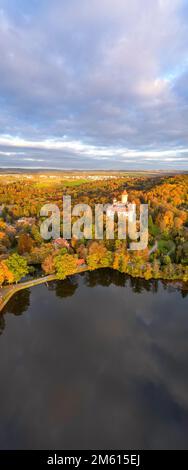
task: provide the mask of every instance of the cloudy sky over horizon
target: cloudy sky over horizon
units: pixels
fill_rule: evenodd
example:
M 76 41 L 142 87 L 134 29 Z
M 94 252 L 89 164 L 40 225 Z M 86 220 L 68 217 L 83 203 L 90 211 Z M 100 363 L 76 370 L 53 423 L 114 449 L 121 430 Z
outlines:
M 0 0 L 0 167 L 103 169 L 169 169 L 188 170 L 188 24 L 188 0 Z

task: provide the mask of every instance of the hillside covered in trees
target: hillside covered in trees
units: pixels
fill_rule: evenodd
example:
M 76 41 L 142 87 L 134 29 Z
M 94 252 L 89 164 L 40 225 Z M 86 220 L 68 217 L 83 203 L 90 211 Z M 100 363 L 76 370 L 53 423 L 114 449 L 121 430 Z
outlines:
M 66 177 L 62 174 L 54 176 L 46 175 L 18 175 L 0 176 L 0 286 L 17 282 L 28 276 L 36 277 L 40 273 L 49 274 L 56 273 L 59 279 L 63 279 L 68 275 L 74 273 L 79 263 L 84 263 L 92 270 L 104 267 L 110 267 L 133 276 L 149 279 L 153 278 L 174 279 L 188 281 L 188 175 L 165 176 L 129 175 L 118 174 L 90 179 L 85 175 Z M 117 240 L 117 220 L 115 224 L 115 240 L 95 240 L 77 239 L 64 240 L 58 245 L 53 240 L 45 241 L 41 238 L 40 231 L 41 218 L 40 213 L 41 207 L 47 203 L 57 204 L 62 214 L 63 208 L 62 199 L 64 195 L 71 195 L 73 205 L 80 203 L 89 204 L 93 209 L 96 204 L 104 204 L 111 203 L 114 197 L 119 199 L 125 188 L 129 195 L 129 202 L 135 202 L 138 207 L 140 203 L 147 203 L 149 207 L 149 244 L 147 249 L 133 252 L 128 249 L 128 240 Z

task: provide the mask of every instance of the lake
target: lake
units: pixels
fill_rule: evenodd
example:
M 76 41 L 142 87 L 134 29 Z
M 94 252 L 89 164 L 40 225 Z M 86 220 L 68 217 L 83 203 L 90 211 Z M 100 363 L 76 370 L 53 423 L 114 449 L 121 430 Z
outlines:
M 115 271 L 105 269 L 75 276 L 62 282 L 53 282 L 20 292 L 11 299 L 0 317 L 1 334 L 0 339 L 0 449 L 147 449 L 188 449 L 188 296 L 181 289 L 160 281 L 148 281 L 130 278 Z

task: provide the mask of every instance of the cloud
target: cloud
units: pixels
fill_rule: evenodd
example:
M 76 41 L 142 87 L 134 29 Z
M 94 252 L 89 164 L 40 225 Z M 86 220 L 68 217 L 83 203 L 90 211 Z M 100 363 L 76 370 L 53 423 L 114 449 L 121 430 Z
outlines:
M 188 14 L 185 0 L 134 0 L 125 2 L 124 0 L 107 0 L 91 2 L 87 0 L 79 0 L 79 8 L 73 0 L 65 1 L 8 1 L 0 0 L 0 124 L 1 128 L 0 151 L 8 152 L 12 146 L 19 152 L 22 147 L 29 153 L 28 158 L 36 158 L 44 160 L 43 165 L 50 165 L 82 167 L 84 158 L 86 167 L 91 167 L 92 163 L 101 166 L 100 157 L 106 158 L 106 167 L 123 165 L 123 158 L 132 157 L 132 165 L 149 162 L 157 169 L 157 160 L 154 155 L 160 156 L 162 164 L 169 167 L 173 158 L 177 158 L 177 169 L 182 151 L 186 159 L 180 161 L 187 169 L 188 136 L 187 132 L 188 112 L 188 96 L 186 87 L 188 70 L 187 52 L 188 36 L 187 24 Z M 17 163 L 21 163 L 21 154 Z

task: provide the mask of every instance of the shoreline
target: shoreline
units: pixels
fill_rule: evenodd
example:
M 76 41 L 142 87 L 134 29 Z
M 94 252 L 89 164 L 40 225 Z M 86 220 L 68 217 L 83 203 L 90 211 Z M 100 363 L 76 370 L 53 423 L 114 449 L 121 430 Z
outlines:
M 2 311 L 14 294 L 22 290 L 39 285 L 50 282 L 55 280 L 59 281 L 56 274 L 49 274 L 51 275 L 44 276 L 40 278 L 27 281 L 23 282 L 24 283 L 10 285 L 3 288 L 6 292 L 4 298 L 2 294 L 2 301 L 0 304 L 0 315 Z M 136 276 L 132 276 L 126 273 L 121 273 L 121 272 L 117 270 L 120 274 L 124 274 L 131 277 L 136 278 L 144 279 L 147 281 L 146 282 L 151 280 L 162 281 L 175 284 L 176 289 L 177 288 L 181 288 L 185 287 L 186 292 L 188 290 L 188 286 L 186 282 L 180 279 L 169 279 L 157 278 L 145 279 L 144 277 Z M 96 270 L 91 270 L 87 267 L 82 267 L 84 268 L 79 268 L 73 275 L 79 274 L 83 272 L 89 271 L 94 271 Z M 100 268 L 100 267 L 96 269 L 106 269 L 104 268 Z M 108 268 L 113 270 L 113 268 L 109 267 Z
M 15 284 L 8 286 L 7 286 L 3 289 L 6 290 L 5 296 L 2 295 L 2 301 L 0 304 L 0 314 L 13 295 L 18 292 L 25 289 L 39 285 L 50 282 L 51 281 L 58 280 L 56 274 L 49 274 L 51 275 L 44 276 L 40 278 L 27 281 L 26 281 L 22 283 Z M 85 268 L 79 268 L 73 275 L 82 273 L 83 272 L 88 271 L 88 267 L 83 267 Z

